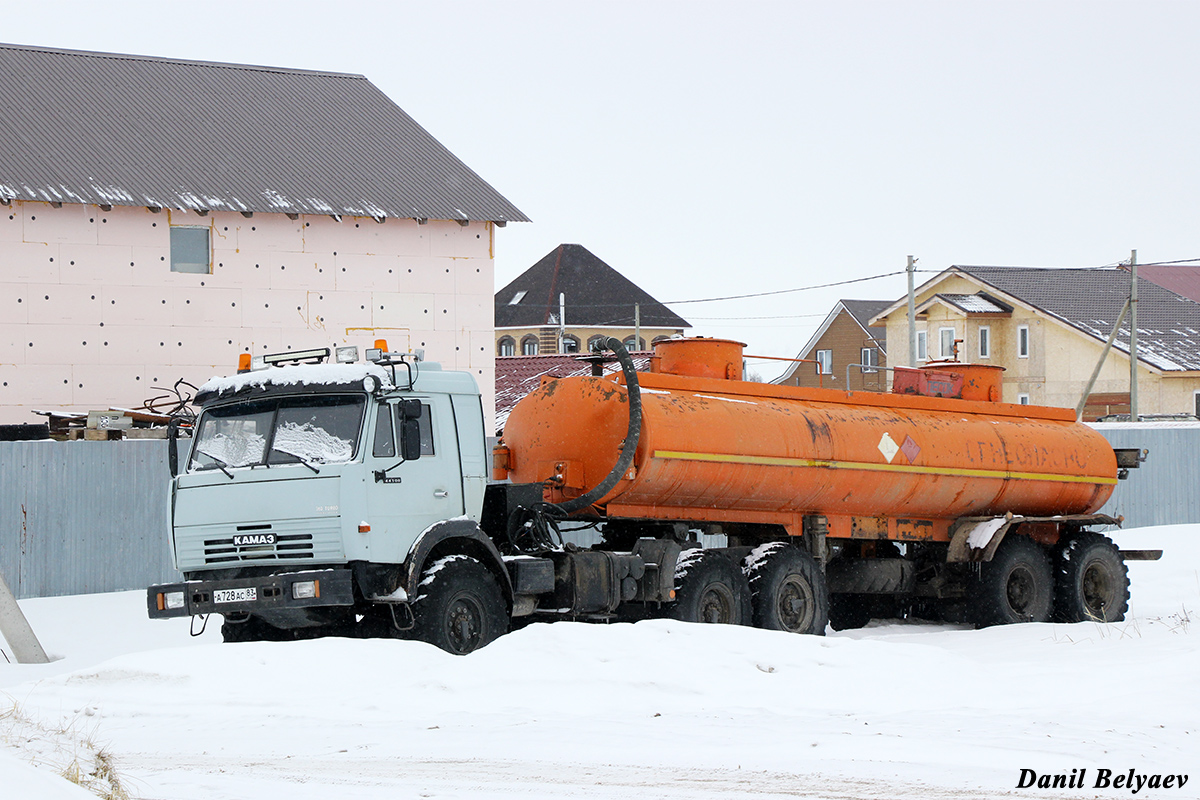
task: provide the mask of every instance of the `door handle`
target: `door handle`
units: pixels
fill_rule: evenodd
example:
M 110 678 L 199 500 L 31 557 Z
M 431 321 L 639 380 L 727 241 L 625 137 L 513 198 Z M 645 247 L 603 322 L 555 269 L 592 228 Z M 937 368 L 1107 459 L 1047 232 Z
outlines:
M 447 490 L 438 489 L 440 490 L 434 490 L 434 494 L 435 498 L 447 498 L 449 494 Z

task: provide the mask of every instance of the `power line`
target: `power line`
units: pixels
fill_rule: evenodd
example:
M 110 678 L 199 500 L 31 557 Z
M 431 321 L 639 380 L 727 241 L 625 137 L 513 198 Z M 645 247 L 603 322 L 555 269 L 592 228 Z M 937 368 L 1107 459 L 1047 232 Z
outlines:
M 904 274 L 904 270 L 867 277 L 818 285 L 740 295 L 664 302 L 663 305 L 674 305 L 751 298 L 784 294 L 819 289 L 828 288 L 874 280 Z
M 766 316 L 746 316 L 724 317 L 697 317 L 693 316 L 689 319 L 696 320 L 764 320 L 787 319 L 814 318 L 822 318 L 828 315 L 826 312 L 821 314 L 808 314 L 788 315 Z

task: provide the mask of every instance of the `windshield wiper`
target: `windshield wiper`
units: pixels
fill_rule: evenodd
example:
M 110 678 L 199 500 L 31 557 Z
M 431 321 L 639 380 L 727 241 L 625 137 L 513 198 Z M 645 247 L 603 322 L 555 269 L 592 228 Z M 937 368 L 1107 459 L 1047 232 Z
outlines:
M 197 448 L 197 451 L 201 454 L 211 459 L 215 462 L 214 465 L 206 465 L 209 466 L 215 466 L 223 472 L 228 478 L 233 479 L 233 475 L 227 468 L 233 466 L 203 449 Z
M 302 464 L 316 474 L 319 474 L 319 469 L 299 454 L 278 448 L 279 447 L 272 447 L 272 452 L 279 452 L 291 456 L 297 460 L 297 462 Z

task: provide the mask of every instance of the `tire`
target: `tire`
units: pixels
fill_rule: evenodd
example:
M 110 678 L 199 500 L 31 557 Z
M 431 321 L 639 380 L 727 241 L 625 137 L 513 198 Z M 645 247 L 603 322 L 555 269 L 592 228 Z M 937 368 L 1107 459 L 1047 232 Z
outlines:
M 980 577 L 971 587 L 971 609 L 974 622 L 980 627 L 1004 624 L 1049 621 L 1052 609 L 1054 585 L 1049 558 L 1044 548 L 1025 536 L 1011 533 L 1001 543 L 992 560 L 983 564 Z
M 454 555 L 439 559 L 425 568 L 418 586 L 418 594 L 412 605 L 417 637 L 452 654 L 465 655 L 487 645 L 508 630 L 508 615 L 501 589 L 494 575 L 479 560 L 463 555 Z
M 868 624 L 873 618 L 875 595 L 835 593 L 830 595 L 829 614 L 829 625 L 836 631 L 861 628 Z
M 1055 552 L 1054 565 L 1055 594 L 1054 607 L 1054 620 L 1069 623 L 1085 621 L 1108 622 L 1122 621 L 1128 609 L 1129 583 L 1126 566 L 1118 549 L 1108 537 L 1092 532 L 1083 532 L 1063 542 Z
M 804 550 L 786 543 L 774 543 L 755 549 L 747 558 L 745 568 L 748 574 L 752 595 L 753 625 L 764 629 L 820 635 L 824 635 L 830 612 L 830 598 L 825 581 L 815 560 Z
M 745 578 L 730 559 L 718 552 L 697 549 L 683 551 L 677 562 L 675 580 L 675 602 L 668 612 L 669 617 L 686 622 L 743 625 L 749 624 L 749 588 Z

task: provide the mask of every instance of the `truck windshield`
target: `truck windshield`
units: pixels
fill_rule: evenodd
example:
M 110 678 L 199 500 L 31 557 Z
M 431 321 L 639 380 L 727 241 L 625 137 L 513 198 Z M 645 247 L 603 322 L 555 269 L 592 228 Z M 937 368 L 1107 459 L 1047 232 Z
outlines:
M 198 431 L 188 471 L 232 467 L 301 463 L 316 464 L 345 463 L 355 458 L 362 425 L 365 399 L 362 395 L 330 395 L 266 399 L 221 406 L 206 410 L 198 425 Z

